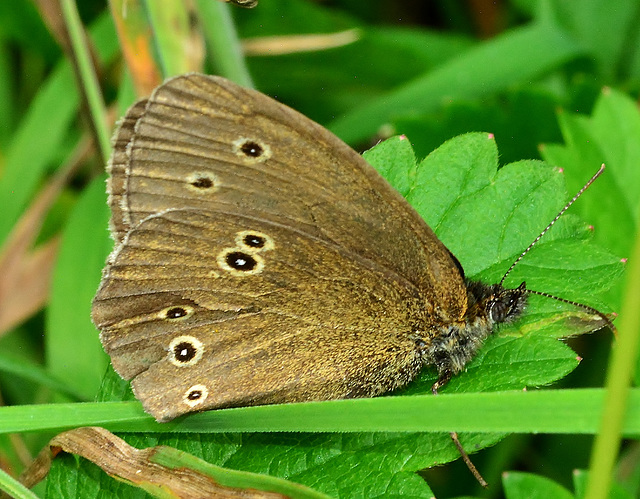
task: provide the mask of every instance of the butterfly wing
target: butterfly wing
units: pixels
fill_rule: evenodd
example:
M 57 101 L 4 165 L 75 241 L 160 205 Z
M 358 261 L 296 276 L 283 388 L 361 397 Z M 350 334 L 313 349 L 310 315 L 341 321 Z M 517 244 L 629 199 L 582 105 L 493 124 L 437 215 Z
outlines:
M 169 209 L 188 208 L 243 214 L 289 226 L 355 254 L 409 280 L 421 291 L 424 301 L 435 305 L 442 320 L 457 320 L 466 311 L 466 293 L 463 279 L 449 252 L 426 224 L 399 194 L 353 150 L 328 131 L 295 111 L 258 92 L 242 88 L 223 78 L 192 74 L 170 79 L 157 89 L 150 98 L 133 106 L 128 113 L 116 137 L 116 148 L 110 167 L 110 204 L 113 212 L 112 223 L 116 240 L 121 240 L 128 231 L 147 216 Z
M 420 353 L 430 310 L 424 307 L 418 289 L 410 282 L 333 243 L 288 226 L 251 216 L 201 210 L 171 210 L 145 219 L 127 234 L 112 256 L 94 303 L 93 319 L 102 332 L 100 337 L 117 371 L 132 382 L 133 389 L 147 411 L 162 422 L 193 410 L 271 403 L 370 396 L 391 390 L 410 381 L 421 368 Z

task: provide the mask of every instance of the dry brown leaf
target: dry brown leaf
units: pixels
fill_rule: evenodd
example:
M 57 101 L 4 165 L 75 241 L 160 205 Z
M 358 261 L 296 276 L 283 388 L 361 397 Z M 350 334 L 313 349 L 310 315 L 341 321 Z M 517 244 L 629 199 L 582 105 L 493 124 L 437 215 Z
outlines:
M 9 293 L 3 294 L 0 309 L 0 334 L 9 331 L 39 310 L 45 303 L 48 298 L 52 271 L 56 259 L 59 242 L 59 238 L 55 237 L 40 246 L 35 250 L 25 254 L 13 277 L 16 283 Z
M 359 29 L 350 29 L 338 33 L 322 34 L 295 35 L 260 37 L 242 40 L 242 44 L 245 55 L 262 56 L 271 56 L 303 52 L 311 52 L 329 49 L 339 47 L 350 44 L 359 40 L 361 35 Z
M 34 462 L 23 474 L 20 479 L 23 484 L 30 488 L 45 478 L 50 468 L 52 459 L 61 452 L 77 454 L 93 462 L 110 475 L 140 487 L 151 493 L 155 491 L 163 491 L 165 497 L 169 495 L 186 499 L 200 499 L 208 497 L 235 499 L 262 498 L 274 499 L 286 497 L 280 494 L 252 489 L 233 488 L 220 485 L 211 477 L 186 467 L 173 468 L 158 463 L 154 457 L 169 450 L 175 453 L 180 451 L 163 446 L 141 449 L 134 448 L 121 439 L 105 429 L 97 427 L 87 427 L 76 429 L 59 434 L 51 440 L 46 448 L 42 450 Z
M 40 16 L 46 24 L 51 34 L 62 48 L 65 53 L 69 53 L 71 50 L 71 43 L 67 29 L 64 23 L 64 18 L 62 12 L 62 8 L 58 0 L 33 0 L 40 14 Z
M 77 146 L 69 163 L 59 170 L 37 196 L 15 225 L 0 252 L 0 336 L 27 318 L 36 311 L 40 309 L 47 299 L 51 272 L 54 262 L 58 243 L 57 239 L 49 241 L 35 250 L 31 249 L 48 211 L 65 185 L 91 150 L 90 140 L 84 140 Z

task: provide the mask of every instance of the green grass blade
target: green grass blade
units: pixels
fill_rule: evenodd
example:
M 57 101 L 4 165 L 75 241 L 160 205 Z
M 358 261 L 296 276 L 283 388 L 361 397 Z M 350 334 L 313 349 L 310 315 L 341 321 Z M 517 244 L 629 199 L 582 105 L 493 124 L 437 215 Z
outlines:
M 537 24 L 510 31 L 476 47 L 446 63 L 439 68 L 402 86 L 384 97 L 352 111 L 332 123 L 329 128 L 346 142 L 353 143 L 375 134 L 379 127 L 395 116 L 429 112 L 439 108 L 445 101 L 476 97 L 500 92 L 517 83 L 538 78 L 546 72 L 579 55 L 582 49 L 568 35 L 558 28 L 549 24 Z
M 250 88 L 254 86 L 243 54 L 241 45 L 231 15 L 229 6 L 220 2 L 213 2 L 209 0 L 195 0 L 202 20 L 202 28 L 213 65 L 217 73 L 243 86 Z
M 593 434 L 598 431 L 605 393 L 602 389 L 578 389 L 574 390 L 511 391 L 486 393 L 471 393 L 390 397 L 237 408 L 200 413 L 167 423 L 159 424 L 143 412 L 138 402 L 115 402 L 13 406 L 0 408 L 0 432 L 20 432 L 44 430 L 59 430 L 80 426 L 99 425 L 114 431 L 135 432 L 139 431 L 201 433 L 298 431 L 303 432 L 447 432 L 452 431 L 471 432 L 562 433 Z M 627 435 L 640 435 L 640 389 L 633 389 L 630 393 L 628 410 L 622 430 Z M 425 414 L 438 414 L 439 418 L 427 418 Z
M 64 18 L 70 38 L 78 73 L 87 102 L 102 159 L 106 163 L 109 157 L 111 148 L 110 143 L 110 134 L 108 130 L 106 109 L 89 49 L 86 42 L 85 32 L 74 0 L 61 0 L 61 6 Z
M 597 499 L 607 497 L 610 488 L 626 420 L 633 417 L 631 406 L 631 398 L 636 389 L 631 389 L 631 382 L 634 377 L 640 343 L 640 232 L 638 234 L 629 265 L 626 286 L 620 320 L 618 342 L 613 350 L 607 376 L 605 401 L 599 429 L 592 451 L 590 462 L 590 471 L 585 499 Z
M 15 499 L 38 499 L 38 496 L 25 487 L 1 468 L 0 469 L 0 490 L 6 492 L 11 497 Z

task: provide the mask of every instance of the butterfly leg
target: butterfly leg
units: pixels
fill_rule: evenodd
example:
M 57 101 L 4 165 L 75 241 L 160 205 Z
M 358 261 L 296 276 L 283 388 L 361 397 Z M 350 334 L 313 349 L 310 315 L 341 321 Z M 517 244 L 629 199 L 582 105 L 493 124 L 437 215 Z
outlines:
M 433 384 L 431 390 L 434 395 L 438 395 L 438 390 L 448 383 L 451 379 L 453 375 L 452 371 L 446 370 L 440 374 L 439 379 Z
M 457 432 L 450 432 L 450 436 L 460 455 L 470 471 L 483 488 L 487 488 L 488 484 L 477 469 L 460 443 Z M 453 375 L 452 371 L 446 370 L 441 373 L 439 378 L 432 386 L 431 390 L 434 395 L 438 395 L 438 390 L 449 382 Z

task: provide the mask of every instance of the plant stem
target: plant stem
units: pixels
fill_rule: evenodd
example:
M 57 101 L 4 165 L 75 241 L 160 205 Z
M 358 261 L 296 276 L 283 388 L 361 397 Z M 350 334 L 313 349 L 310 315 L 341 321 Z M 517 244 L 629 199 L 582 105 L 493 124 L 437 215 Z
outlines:
M 253 83 L 247 67 L 241 46 L 230 11 L 229 5 L 219 2 L 208 0 L 195 0 L 202 20 L 202 27 L 208 49 L 213 59 L 213 63 L 217 72 L 221 75 L 245 87 L 253 88 Z
M 590 461 L 590 470 L 585 499 L 603 499 L 608 497 L 616 461 L 618 455 L 627 408 L 631 385 L 636 366 L 640 336 L 640 232 L 638 232 L 633 252 L 627 272 L 625 293 L 621 313 L 618 341 L 613 349 L 607 375 L 606 390 L 600 429 L 595 440 Z
M 107 125 L 107 114 L 88 46 L 85 34 L 74 0 L 61 0 L 61 6 L 65 22 L 69 35 L 81 88 L 86 97 L 97 142 L 102 157 L 105 164 L 107 163 L 110 155 L 110 136 Z

